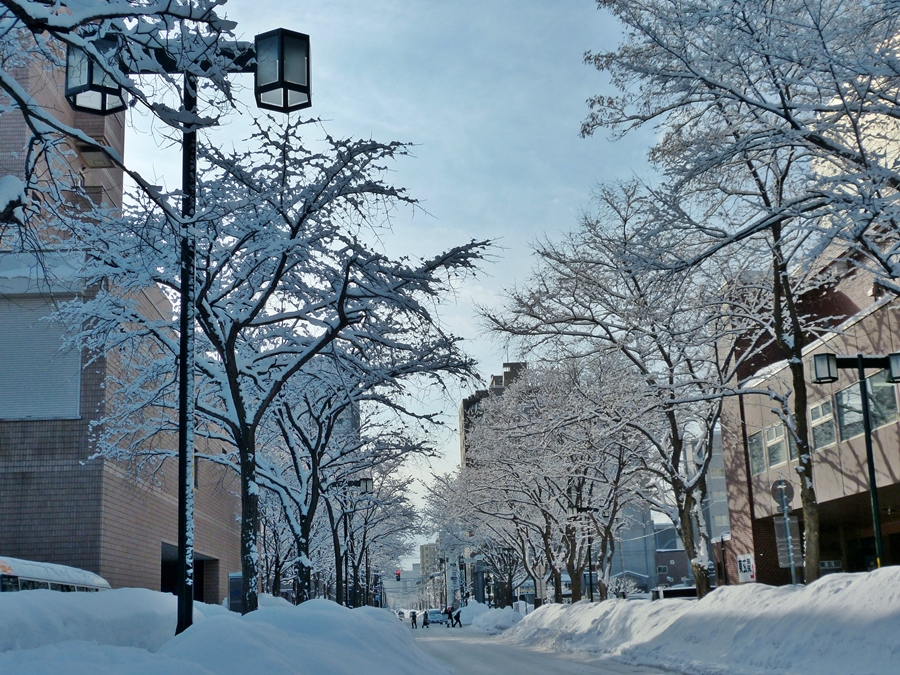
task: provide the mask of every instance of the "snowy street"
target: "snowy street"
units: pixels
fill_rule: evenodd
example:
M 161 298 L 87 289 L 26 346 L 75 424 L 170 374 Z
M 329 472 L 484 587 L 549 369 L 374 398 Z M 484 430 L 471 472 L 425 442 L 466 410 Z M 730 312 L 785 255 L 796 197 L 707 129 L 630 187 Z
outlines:
M 657 675 L 665 671 L 621 664 L 608 659 L 542 651 L 508 643 L 500 636 L 489 636 L 472 632 L 467 629 L 448 630 L 442 627 L 416 630 L 413 634 L 419 646 L 428 654 L 452 670 L 455 675 L 529 675 L 533 673 L 560 675 Z

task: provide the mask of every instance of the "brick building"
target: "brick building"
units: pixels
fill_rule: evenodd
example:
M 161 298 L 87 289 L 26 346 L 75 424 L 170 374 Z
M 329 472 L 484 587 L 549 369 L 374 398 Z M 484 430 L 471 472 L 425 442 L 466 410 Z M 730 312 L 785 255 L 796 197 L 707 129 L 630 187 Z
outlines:
M 727 400 L 723 423 L 724 454 L 732 539 L 724 541 L 724 559 L 728 570 L 722 570 L 723 542 L 717 545 L 716 556 L 720 582 L 738 580 L 737 556 L 753 556 L 757 581 L 772 584 L 790 583 L 790 570 L 779 566 L 776 548 L 775 520 L 781 517 L 770 493 L 773 482 L 783 479 L 794 484 L 793 512 L 802 520 L 796 449 L 781 419 L 773 412 L 774 401 L 765 395 L 746 395 Z M 875 565 L 874 537 L 858 381 L 855 371 L 841 370 L 838 382 L 825 385 L 808 384 L 808 417 L 812 442 L 813 482 L 820 507 L 821 571 L 866 571 Z M 895 298 L 885 297 L 869 275 L 848 270 L 832 288 L 816 297 L 819 316 L 833 316 L 832 331 L 808 346 L 803 355 L 806 362 L 816 353 L 879 355 L 900 352 L 900 305 Z M 900 417 L 897 386 L 886 382 L 884 371 L 867 370 L 866 377 L 873 420 L 873 441 L 886 565 L 900 564 Z M 785 361 L 757 363 L 757 371 L 743 383 L 762 390 L 790 391 L 790 374 Z
M 91 423 L 103 415 L 107 400 L 106 375 L 125 366 L 112 353 L 88 364 L 87 354 L 60 351 L 64 327 L 41 320 L 57 301 L 80 297 L 91 290 L 79 285 L 71 252 L 45 254 L 40 265 L 34 257 L 15 255 L 0 241 L 0 521 L 0 554 L 79 567 L 102 575 L 113 587 L 136 586 L 159 590 L 174 590 L 177 531 L 177 465 L 168 459 L 154 476 L 139 480 L 123 464 L 91 459 Z M 196 598 L 217 603 L 226 595 L 228 572 L 240 572 L 237 482 L 234 476 L 202 461 L 197 468 L 195 508 Z M 102 117 L 71 111 L 62 94 L 63 73 L 38 63 L 16 74 L 36 99 L 64 121 L 121 152 L 124 144 L 124 114 Z M 121 207 L 124 176 L 103 155 L 74 146 L 70 167 L 94 202 Z M 0 175 L 23 176 L 28 130 L 20 115 L 4 114 L 0 122 Z M 148 288 L 140 300 L 145 312 L 171 318 L 173 308 L 157 289 Z

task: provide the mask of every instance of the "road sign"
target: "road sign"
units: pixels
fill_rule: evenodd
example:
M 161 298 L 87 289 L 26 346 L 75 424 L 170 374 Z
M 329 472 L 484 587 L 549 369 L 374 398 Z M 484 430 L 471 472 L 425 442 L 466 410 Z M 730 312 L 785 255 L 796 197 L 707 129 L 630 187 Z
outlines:
M 790 503 L 794 494 L 793 485 L 782 478 L 772 483 L 771 494 L 774 500 L 780 505 L 778 510 L 783 516 L 774 520 L 779 564 L 779 568 L 790 568 L 792 584 L 797 584 L 796 567 L 803 567 L 803 562 L 798 520 L 794 517 L 790 517 Z
M 738 580 L 740 583 L 751 582 L 755 582 L 756 580 L 754 555 L 750 554 L 737 554 L 738 574 Z
M 803 561 L 799 525 L 797 517 L 793 516 L 787 519 L 790 523 L 790 539 L 787 535 L 783 518 L 776 518 L 774 522 L 779 565 L 780 568 L 790 568 L 792 560 L 795 567 L 803 567 Z M 791 552 L 789 546 L 793 549 L 793 556 L 791 556 Z
M 771 487 L 771 495 L 776 502 L 781 504 L 782 492 L 783 491 L 788 503 L 792 501 L 794 494 L 794 490 L 792 484 L 786 480 L 782 479 L 774 481 Z

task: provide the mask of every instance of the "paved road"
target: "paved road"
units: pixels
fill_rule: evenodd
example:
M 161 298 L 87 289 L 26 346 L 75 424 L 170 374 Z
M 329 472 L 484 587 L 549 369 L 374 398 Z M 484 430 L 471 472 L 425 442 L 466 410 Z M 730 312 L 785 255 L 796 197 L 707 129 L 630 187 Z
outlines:
M 499 636 L 487 636 L 464 629 L 455 629 L 451 631 L 441 626 L 436 630 L 416 630 L 413 634 L 421 648 L 447 666 L 457 675 L 662 675 L 663 671 L 620 664 L 600 658 L 578 656 L 541 651 L 507 643 Z

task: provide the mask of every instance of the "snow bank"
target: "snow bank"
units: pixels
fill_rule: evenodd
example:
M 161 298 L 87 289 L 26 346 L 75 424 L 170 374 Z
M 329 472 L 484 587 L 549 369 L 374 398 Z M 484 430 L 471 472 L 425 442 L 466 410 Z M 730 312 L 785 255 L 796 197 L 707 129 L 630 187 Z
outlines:
M 153 652 L 173 637 L 176 625 L 177 599 L 172 595 L 141 589 L 131 588 L 90 593 L 66 593 L 44 590 L 0 594 L 0 652 L 29 649 L 71 640 L 93 641 L 103 645 L 135 647 Z M 195 602 L 194 619 L 199 623 L 207 617 L 228 612 L 224 608 Z
M 652 665 L 694 675 L 792 675 L 812 673 L 819 675 L 866 675 L 896 671 L 900 658 L 900 643 L 895 639 L 900 630 L 900 568 L 892 567 L 865 574 L 832 574 L 806 587 L 772 587 L 756 584 L 720 588 L 700 602 L 684 600 L 642 601 L 611 600 L 600 604 L 550 605 L 538 609 L 507 634 L 512 641 L 558 650 L 611 654 L 619 660 L 642 665 Z
M 697 603 L 693 601 L 673 599 L 659 602 L 613 600 L 592 604 L 586 601 L 568 605 L 552 604 L 544 605 L 526 617 L 508 634 L 511 639 L 522 644 L 539 645 L 553 650 L 619 654 L 627 647 L 641 644 L 657 636 Z
M 450 675 L 446 668 L 420 650 L 408 629 L 389 611 L 372 608 L 348 609 L 320 599 L 295 607 L 272 598 L 263 600 L 263 608 L 244 617 L 215 606 L 196 604 L 194 626 L 174 638 L 176 602 L 174 596 L 137 589 L 122 589 L 97 593 L 65 593 L 38 591 L 0 594 L 0 673 L 14 675 L 244 675 L 255 672 L 270 675 L 360 675 L 422 675 Z
M 506 630 L 510 628 L 522 620 L 522 616 L 511 607 L 506 607 L 501 609 L 489 609 L 474 618 L 471 625 L 490 634 L 494 634 Z
M 477 617 L 489 611 L 488 605 L 471 600 L 470 600 L 468 604 L 460 608 L 461 613 L 460 620 L 463 625 L 471 625 L 475 619 Z

